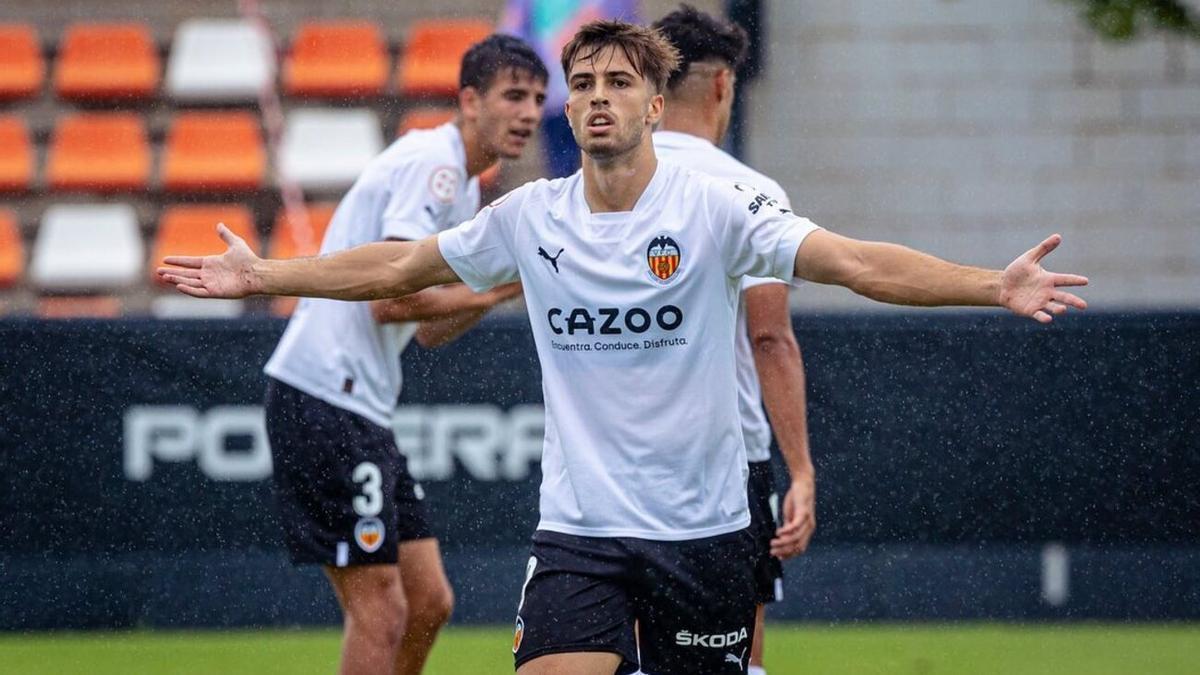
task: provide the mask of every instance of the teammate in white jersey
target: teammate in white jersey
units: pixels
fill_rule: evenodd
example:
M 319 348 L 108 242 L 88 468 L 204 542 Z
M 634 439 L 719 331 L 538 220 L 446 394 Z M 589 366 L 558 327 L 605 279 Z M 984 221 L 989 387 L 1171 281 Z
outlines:
M 263 261 L 224 226 L 217 229 L 230 247 L 221 256 L 168 256 L 162 279 L 195 297 L 243 297 L 250 294 L 285 294 L 362 300 L 406 295 L 434 285 L 463 281 L 477 291 L 521 279 L 541 366 L 547 416 L 539 522 L 521 596 L 514 647 L 519 674 L 609 675 L 638 667 L 656 675 L 744 672 L 755 610 L 745 481 L 747 466 L 736 397 L 734 339 L 740 279 L 747 275 L 842 285 L 873 299 L 901 304 L 1002 306 L 1042 322 L 1085 303 L 1063 287 L 1087 284 L 1085 277 L 1047 272 L 1038 263 L 1061 242 L 1053 235 L 1000 271 L 956 265 L 901 246 L 853 240 L 820 229 L 763 194 L 655 159 L 650 130 L 661 120 L 665 82 L 677 63 L 677 52 L 657 31 L 643 26 L 610 21 L 587 23 L 564 48 L 562 58 L 569 85 L 568 116 L 584 156 L 582 171 L 566 179 L 529 183 L 484 208 L 473 220 L 419 242 L 381 242 L 319 258 Z
M 782 600 L 782 560 L 803 552 L 815 528 L 815 473 L 810 455 L 807 429 L 804 369 L 801 354 L 792 329 L 788 298 L 789 285 L 775 279 L 743 278 L 735 340 L 739 406 L 750 474 L 747 489 L 755 543 L 755 599 L 758 604 L 749 662 L 751 675 L 765 675 L 763 660 L 765 603 Z M 735 94 L 734 75 L 746 52 L 747 33 L 736 25 L 684 5 L 653 24 L 680 52 L 680 65 L 668 80 L 663 120 L 652 138 L 658 157 L 721 178 L 751 186 L 777 201 L 782 208 L 793 209 L 779 183 L 750 168 L 718 147 L 728 129 Z M 790 474 L 790 485 L 781 503 L 775 489 L 770 453 L 772 428 Z M 768 426 L 764 403 L 772 422 Z M 784 520 L 776 525 L 779 510 Z
M 421 501 L 422 493 L 395 444 L 391 421 L 401 388 L 400 354 L 413 337 L 426 346 L 448 341 L 471 326 L 492 305 L 519 294 L 519 284 L 508 284 L 478 295 L 460 283 L 399 298 L 369 303 L 307 298 L 301 301 L 265 370 L 270 379 L 266 401 L 267 425 L 273 454 L 276 494 L 293 562 L 323 564 L 345 614 L 342 673 L 418 673 L 452 607 L 452 592 Z M 499 158 L 517 158 L 540 121 L 547 75 L 544 63 L 518 38 L 494 35 L 469 49 L 462 62 L 457 119 L 434 129 L 410 131 L 373 159 L 339 204 L 321 247 L 324 255 L 377 240 L 422 240 L 474 216 L 480 205 L 478 175 Z

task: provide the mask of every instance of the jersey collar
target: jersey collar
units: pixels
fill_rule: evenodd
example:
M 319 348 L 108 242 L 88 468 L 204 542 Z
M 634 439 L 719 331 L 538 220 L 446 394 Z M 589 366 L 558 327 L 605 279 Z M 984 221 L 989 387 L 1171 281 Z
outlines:
M 668 147 L 677 148 L 691 147 L 698 148 L 712 148 L 716 146 L 706 139 L 701 137 L 686 133 L 673 131 L 660 130 L 653 133 L 653 138 L 656 145 L 663 145 Z
M 454 152 L 459 167 L 461 166 L 465 173 L 467 160 L 465 149 L 465 143 L 463 139 L 462 133 L 454 121 L 449 121 L 437 128 L 449 139 Z

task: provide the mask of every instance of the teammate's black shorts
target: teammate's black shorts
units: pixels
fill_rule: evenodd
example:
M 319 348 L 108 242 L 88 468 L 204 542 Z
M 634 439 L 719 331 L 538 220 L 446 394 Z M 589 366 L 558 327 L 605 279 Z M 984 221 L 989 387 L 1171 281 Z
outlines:
M 753 540 L 748 529 L 709 538 L 676 542 L 649 541 L 644 539 L 581 537 L 540 530 L 535 533 L 517 617 L 513 649 L 517 667 L 534 658 L 550 654 L 573 652 L 613 652 L 624 658 L 620 673 L 633 673 L 640 664 L 643 671 L 655 675 L 714 675 L 746 672 L 755 617 L 752 570 Z
M 779 497 L 774 484 L 771 462 L 749 462 L 748 498 L 752 521 L 750 528 L 755 540 L 755 555 L 754 568 L 756 601 L 761 605 L 782 600 L 783 567 L 781 561 L 770 554 L 770 542 L 774 537 L 777 528 Z
M 274 379 L 269 379 L 265 404 L 267 431 L 272 453 L 275 493 L 291 559 L 296 563 L 315 563 L 339 567 L 350 565 L 395 563 L 398 558 L 398 542 L 432 537 L 421 498 L 421 489 L 408 473 L 406 459 L 397 449 L 392 432 L 358 415 L 332 405 Z

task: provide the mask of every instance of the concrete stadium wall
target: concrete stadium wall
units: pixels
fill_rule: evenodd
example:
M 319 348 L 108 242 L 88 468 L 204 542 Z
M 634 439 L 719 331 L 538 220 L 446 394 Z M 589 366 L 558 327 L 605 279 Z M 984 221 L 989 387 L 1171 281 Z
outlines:
M 1200 296 L 1200 44 L 1157 35 L 1126 45 L 1106 44 L 1086 30 L 1074 5 L 1054 0 L 958 1 L 770 0 L 766 19 L 770 42 L 766 73 L 753 88 L 750 161 L 783 184 L 801 213 L 850 236 L 897 241 L 963 262 L 999 267 L 1052 232 L 1063 232 L 1066 244 L 1050 258 L 1049 267 L 1088 274 L 1093 282 L 1086 295 L 1095 307 L 1198 306 Z M 873 306 L 843 290 L 808 286 L 795 294 L 798 306 L 858 310 Z

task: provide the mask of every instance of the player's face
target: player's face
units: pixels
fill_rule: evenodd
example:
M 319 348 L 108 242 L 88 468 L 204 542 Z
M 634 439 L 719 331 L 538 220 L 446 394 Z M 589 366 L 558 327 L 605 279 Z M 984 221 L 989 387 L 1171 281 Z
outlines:
M 613 47 L 601 51 L 591 58 L 579 58 L 572 64 L 568 79 L 569 96 L 566 106 L 567 115 L 576 141 L 584 153 L 595 159 L 604 159 L 625 154 L 640 144 L 661 116 L 662 110 L 662 98 L 648 81 L 640 75 L 621 49 Z
M 478 125 L 481 139 L 497 156 L 507 159 L 518 158 L 531 138 L 542 118 L 545 98 L 545 82 L 525 71 L 511 69 L 499 73 L 480 99 Z

